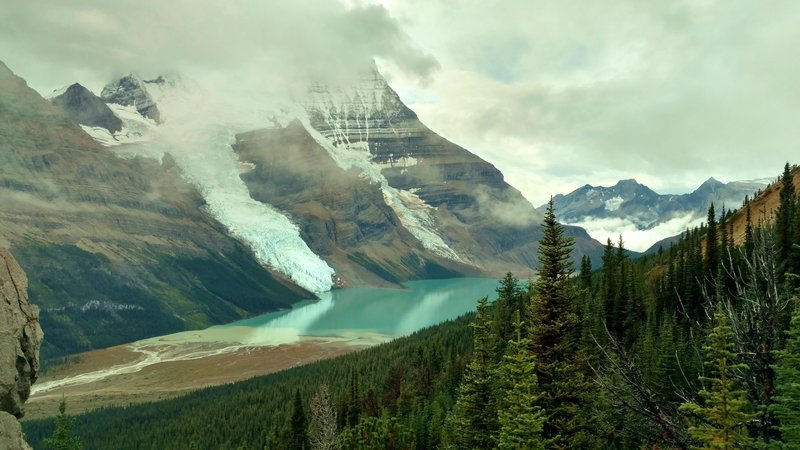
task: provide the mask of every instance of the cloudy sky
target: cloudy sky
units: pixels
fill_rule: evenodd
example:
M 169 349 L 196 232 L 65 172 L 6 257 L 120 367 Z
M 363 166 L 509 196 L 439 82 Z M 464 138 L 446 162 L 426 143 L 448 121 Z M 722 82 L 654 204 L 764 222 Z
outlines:
M 725 181 L 777 175 L 785 161 L 800 162 L 800 62 L 800 4 L 794 0 L 760 2 L 733 0 L 650 1 L 632 0 L 469 0 L 299 1 L 89 0 L 29 0 L 11 2 L 0 8 L 0 58 L 42 94 L 77 80 L 98 91 L 110 77 L 133 71 L 146 76 L 176 72 L 236 87 L 263 98 L 293 89 L 307 80 L 343 81 L 375 59 L 396 90 L 432 129 L 494 163 L 534 204 L 544 202 L 551 193 L 565 193 L 585 183 L 609 185 L 622 178 L 634 178 L 665 194 L 690 191 L 710 176 Z

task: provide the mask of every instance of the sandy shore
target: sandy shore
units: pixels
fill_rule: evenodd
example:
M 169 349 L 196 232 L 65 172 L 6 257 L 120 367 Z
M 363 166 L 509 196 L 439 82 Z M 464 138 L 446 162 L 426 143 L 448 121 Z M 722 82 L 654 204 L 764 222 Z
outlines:
M 54 370 L 38 380 L 34 387 L 34 392 L 27 404 L 25 420 L 56 415 L 62 395 L 66 398 L 69 413 L 74 414 L 103 406 L 124 405 L 164 399 L 181 395 L 196 389 L 238 381 L 341 355 L 367 347 L 381 341 L 380 337 L 361 337 L 355 338 L 322 338 L 302 337 L 296 342 L 272 345 L 251 346 L 208 343 L 189 343 L 158 345 L 151 341 L 146 346 L 132 344 L 84 353 L 78 363 Z

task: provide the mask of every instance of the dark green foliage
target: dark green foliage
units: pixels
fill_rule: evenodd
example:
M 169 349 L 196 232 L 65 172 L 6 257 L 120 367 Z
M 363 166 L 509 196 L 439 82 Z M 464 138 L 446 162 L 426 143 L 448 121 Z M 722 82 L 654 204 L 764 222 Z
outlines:
M 501 281 L 497 289 L 498 297 L 494 304 L 497 320 L 494 321 L 496 328 L 498 351 L 497 353 L 502 355 L 505 351 L 506 346 L 508 342 L 513 336 L 512 318 L 515 313 L 519 313 L 522 317 L 527 317 L 528 309 L 528 295 L 523 291 L 519 285 L 519 281 L 509 272 Z
M 582 358 L 579 351 L 580 334 L 578 313 L 576 305 L 577 293 L 570 280 L 572 272 L 570 256 L 573 245 L 572 239 L 564 235 L 563 227 L 557 223 L 551 199 L 543 221 L 543 235 L 539 244 L 539 276 L 534 285 L 535 289 L 532 305 L 530 338 L 532 351 L 537 357 L 536 373 L 542 394 L 539 405 L 547 412 L 543 437 L 550 442 L 551 448 L 577 448 L 585 445 L 586 436 L 579 415 L 579 411 L 588 389 L 579 366 Z
M 471 323 L 474 339 L 472 359 L 466 368 L 463 380 L 458 389 L 458 399 L 450 419 L 454 432 L 454 438 L 458 448 L 469 449 L 478 449 L 495 448 L 498 428 L 497 405 L 496 366 L 494 360 L 495 350 L 492 335 L 491 321 L 488 309 L 487 299 L 483 298 L 478 303 L 475 323 Z
M 500 427 L 498 441 L 498 448 L 502 450 L 510 450 L 523 449 L 532 450 L 545 448 L 545 443 L 542 438 L 542 432 L 544 420 L 544 412 L 537 404 L 540 395 L 535 371 L 535 356 L 528 351 L 530 344 L 529 339 L 523 337 L 522 333 L 523 325 L 520 319 L 520 313 L 516 311 L 513 323 L 515 337 L 509 342 L 508 348 L 499 369 L 501 397 L 498 410 Z
M 70 416 L 66 414 L 66 403 L 63 398 L 59 405 L 59 413 L 55 419 L 55 428 L 52 437 L 45 439 L 43 442 L 46 447 L 53 450 L 81 450 L 82 447 L 80 439 L 72 434 L 72 430 L 74 423 L 74 419 Z
M 778 261 L 785 264 L 789 256 L 793 241 L 794 236 L 795 216 L 797 208 L 797 196 L 793 180 L 793 176 L 791 168 L 787 161 L 781 179 L 781 185 L 778 212 L 776 214 L 776 231 L 779 248 Z
M 706 225 L 706 237 L 705 260 L 706 269 L 704 272 L 710 280 L 716 280 L 720 258 L 719 251 L 718 233 L 714 204 L 712 203 L 708 210 L 708 215 Z M 707 287 L 711 287 L 714 285 L 707 282 Z
M 360 419 L 356 426 L 345 428 L 339 438 L 339 449 L 344 450 L 411 450 L 415 448 L 414 434 L 402 424 L 396 417 L 371 417 L 367 416 Z
M 298 388 L 296 391 L 293 409 L 290 420 L 290 432 L 289 439 L 286 447 L 290 450 L 305 450 L 310 448 L 308 437 L 308 423 L 302 399 Z
M 777 364 L 775 365 L 777 394 L 772 408 L 780 423 L 781 442 L 788 448 L 800 448 L 800 310 L 795 307 L 792 317 L 785 350 L 777 352 L 778 356 Z
M 703 404 L 688 403 L 682 404 L 683 409 L 693 414 L 697 419 L 689 429 L 690 434 L 702 444 L 697 448 L 708 449 L 734 449 L 750 444 L 754 441 L 748 435 L 747 422 L 756 416 L 748 411 L 750 407 L 737 375 L 737 371 L 745 369 L 745 365 L 737 363 L 738 357 L 735 348 L 734 334 L 721 303 L 719 303 L 714 318 L 714 327 L 709 335 L 708 343 L 704 348 L 706 355 L 705 363 L 708 369 L 708 375 L 700 378 L 704 385 L 700 393 Z

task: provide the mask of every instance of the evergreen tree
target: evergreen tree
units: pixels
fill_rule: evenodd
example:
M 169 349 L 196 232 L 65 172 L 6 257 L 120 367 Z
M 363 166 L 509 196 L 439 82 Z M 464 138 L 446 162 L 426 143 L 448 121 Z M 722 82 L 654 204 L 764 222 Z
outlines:
M 539 244 L 539 276 L 535 283 L 535 293 L 532 306 L 531 348 L 537 357 L 536 372 L 542 393 L 540 404 L 547 411 L 543 437 L 551 442 L 551 449 L 578 448 L 586 445 L 586 434 L 579 413 L 588 388 L 579 369 L 581 361 L 578 345 L 580 334 L 575 304 L 575 291 L 570 282 L 572 271 L 570 256 L 574 241 L 564 235 L 564 229 L 556 220 L 552 198 L 546 210 L 543 224 L 544 232 Z
M 295 399 L 292 412 L 290 425 L 291 431 L 289 437 L 289 441 L 287 444 L 287 448 L 291 450 L 303 450 L 311 448 L 308 441 L 307 418 L 304 409 L 299 389 L 297 389 L 295 395 Z
M 750 260 L 752 256 L 754 247 L 753 225 L 752 221 L 751 208 L 748 202 L 746 209 L 745 241 L 744 239 L 744 243 L 745 253 L 747 260 Z
M 513 336 L 513 328 L 512 321 L 515 311 L 520 312 L 524 317 L 526 313 L 523 299 L 524 295 L 519 285 L 519 280 L 515 278 L 511 272 L 508 272 L 496 290 L 498 297 L 494 304 L 495 308 L 495 324 L 497 332 L 498 344 L 498 349 L 501 356 L 504 353 L 506 344 Z
M 522 323 L 518 312 L 516 312 L 513 324 L 515 337 L 509 343 L 507 352 L 503 359 L 499 373 L 502 378 L 501 385 L 504 390 L 501 406 L 498 408 L 500 429 L 499 433 L 498 448 L 502 450 L 524 450 L 544 449 L 544 442 L 541 435 L 544 421 L 544 415 L 542 409 L 535 404 L 539 397 L 537 393 L 538 386 L 535 371 L 535 356 L 528 351 L 529 340 L 522 337 Z
M 749 435 L 745 424 L 756 415 L 747 412 L 749 405 L 745 393 L 740 387 L 736 372 L 747 367 L 736 362 L 738 357 L 735 348 L 734 334 L 720 301 L 714 316 L 714 327 L 709 334 L 707 344 L 704 348 L 706 356 L 705 364 L 708 370 L 708 376 L 701 376 L 700 379 L 704 386 L 699 393 L 703 401 L 703 406 L 693 403 L 684 403 L 681 408 L 693 414 L 697 419 L 689 430 L 690 434 L 701 443 L 700 449 L 734 449 L 753 442 Z
M 580 275 L 579 274 L 581 288 L 587 291 L 591 291 L 592 281 L 592 264 L 590 258 L 586 255 L 584 255 L 581 260 Z
M 719 248 L 717 224 L 714 205 L 712 202 L 708 210 L 706 233 L 706 250 L 705 254 L 706 258 L 706 269 L 704 275 L 708 276 L 711 281 L 716 280 L 716 276 L 719 264 Z M 714 284 L 708 283 L 708 287 L 712 288 Z
M 74 424 L 74 418 L 66 414 L 66 403 L 63 396 L 59 406 L 59 413 L 55 419 L 55 429 L 51 438 L 44 440 L 45 446 L 53 450 L 78 450 L 82 449 L 82 445 L 80 439 L 72 434 L 72 428 Z
M 790 166 L 787 161 L 781 180 L 781 187 L 779 197 L 779 206 L 776 215 L 776 229 L 779 247 L 778 263 L 785 263 L 789 255 L 792 246 L 794 219 L 797 207 L 796 206 L 797 201 L 795 187 L 793 181 L 793 177 Z
M 411 450 L 415 448 L 414 434 L 395 417 L 375 417 L 365 416 L 354 426 L 343 430 L 339 439 L 339 449 L 344 450 Z
M 497 392 L 495 380 L 496 368 L 494 364 L 495 350 L 492 337 L 492 327 L 488 305 L 488 300 L 485 296 L 478 303 L 475 321 L 470 325 L 473 331 L 473 356 L 464 373 L 463 379 L 458 389 L 458 398 L 451 417 L 458 448 L 467 449 L 485 449 L 494 448 L 498 430 L 497 407 Z
M 792 317 L 785 349 L 778 352 L 778 361 L 775 367 L 776 376 L 776 389 L 777 393 L 772 406 L 776 416 L 780 422 L 780 430 L 783 442 L 786 448 L 800 448 L 800 309 L 795 308 Z

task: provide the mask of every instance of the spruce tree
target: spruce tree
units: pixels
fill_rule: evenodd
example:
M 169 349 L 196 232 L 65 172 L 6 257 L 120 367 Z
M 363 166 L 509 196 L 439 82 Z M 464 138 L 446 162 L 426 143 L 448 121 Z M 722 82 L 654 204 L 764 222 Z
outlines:
M 744 243 L 746 259 L 750 260 L 752 256 L 754 248 L 754 243 L 753 228 L 751 210 L 750 204 L 748 202 L 746 209 L 746 215 L 745 236 Z
M 66 403 L 63 396 L 59 406 L 59 413 L 55 419 L 55 429 L 52 437 L 44 440 L 45 446 L 53 450 L 78 450 L 82 449 L 82 445 L 80 439 L 72 434 L 72 428 L 74 424 L 74 418 L 66 414 Z
M 570 256 L 574 241 L 569 237 L 564 236 L 564 229 L 556 220 L 552 198 L 546 210 L 543 224 L 544 232 L 539 244 L 539 276 L 536 281 L 532 307 L 531 348 L 537 357 L 536 372 L 542 393 L 540 405 L 547 410 L 543 436 L 551 442 L 550 448 L 580 448 L 586 445 L 586 433 L 579 413 L 588 388 L 578 367 L 582 360 L 578 346 L 580 333 L 575 301 L 575 291 L 569 280 L 573 271 Z
M 696 420 L 689 429 L 690 434 L 701 444 L 700 449 L 732 449 L 751 444 L 753 440 L 749 438 L 746 423 L 756 416 L 748 412 L 749 403 L 744 392 L 740 387 L 736 372 L 747 367 L 737 363 L 738 356 L 735 350 L 735 340 L 732 328 L 720 302 L 714 315 L 714 327 L 709 334 L 707 344 L 704 348 L 705 354 L 705 364 L 708 376 L 701 376 L 700 379 L 704 386 L 699 393 L 703 404 L 685 403 L 680 408 L 693 414 Z
M 706 269 L 704 275 L 713 282 L 706 284 L 710 289 L 714 289 L 713 280 L 716 280 L 716 276 L 718 269 L 719 262 L 718 231 L 714 205 L 712 202 L 708 210 L 706 233 L 706 247 L 705 251 L 706 263 Z
M 780 423 L 779 429 L 781 433 L 783 444 L 788 448 L 800 448 L 800 310 L 795 308 L 792 317 L 785 350 L 777 352 L 778 360 L 775 367 L 776 377 L 776 388 L 777 394 L 774 398 L 773 410 Z
M 516 311 L 513 323 L 514 337 L 509 343 L 499 371 L 503 391 L 502 400 L 498 409 L 499 433 L 498 448 L 502 450 L 527 450 L 544 449 L 544 442 L 542 438 L 542 431 L 544 420 L 543 410 L 536 403 L 539 397 L 537 380 L 535 372 L 535 356 L 529 352 L 529 340 L 522 335 L 522 324 L 519 313 Z
M 778 259 L 779 263 L 785 264 L 790 252 L 792 246 L 794 219 L 797 207 L 796 191 L 793 181 L 793 176 L 788 161 L 785 166 L 781 179 L 781 187 L 779 197 L 779 206 L 776 215 L 776 230 L 778 239 L 779 249 Z
M 525 306 L 523 300 L 524 296 L 517 280 L 510 271 L 501 281 L 497 289 L 498 297 L 494 304 L 495 308 L 495 323 L 497 334 L 500 356 L 504 353 L 506 344 L 513 336 L 513 329 L 512 320 L 515 310 L 526 316 Z
M 294 406 L 292 410 L 292 414 L 290 426 L 289 442 L 287 442 L 287 448 L 290 450 L 305 450 L 311 447 L 308 442 L 308 421 L 305 410 L 303 407 L 303 401 L 300 397 L 300 389 L 296 389 L 294 396 Z
M 587 291 L 591 291 L 592 281 L 592 264 L 590 258 L 586 255 L 584 255 L 581 260 L 580 275 L 579 274 L 581 288 Z
M 458 397 L 451 418 L 457 446 L 462 449 L 489 449 L 495 447 L 498 428 L 497 407 L 496 368 L 494 362 L 495 349 L 493 343 L 492 326 L 488 304 L 488 300 L 485 296 L 478 303 L 475 321 L 470 325 L 473 331 L 473 356 L 464 373 L 462 381 L 458 389 Z

